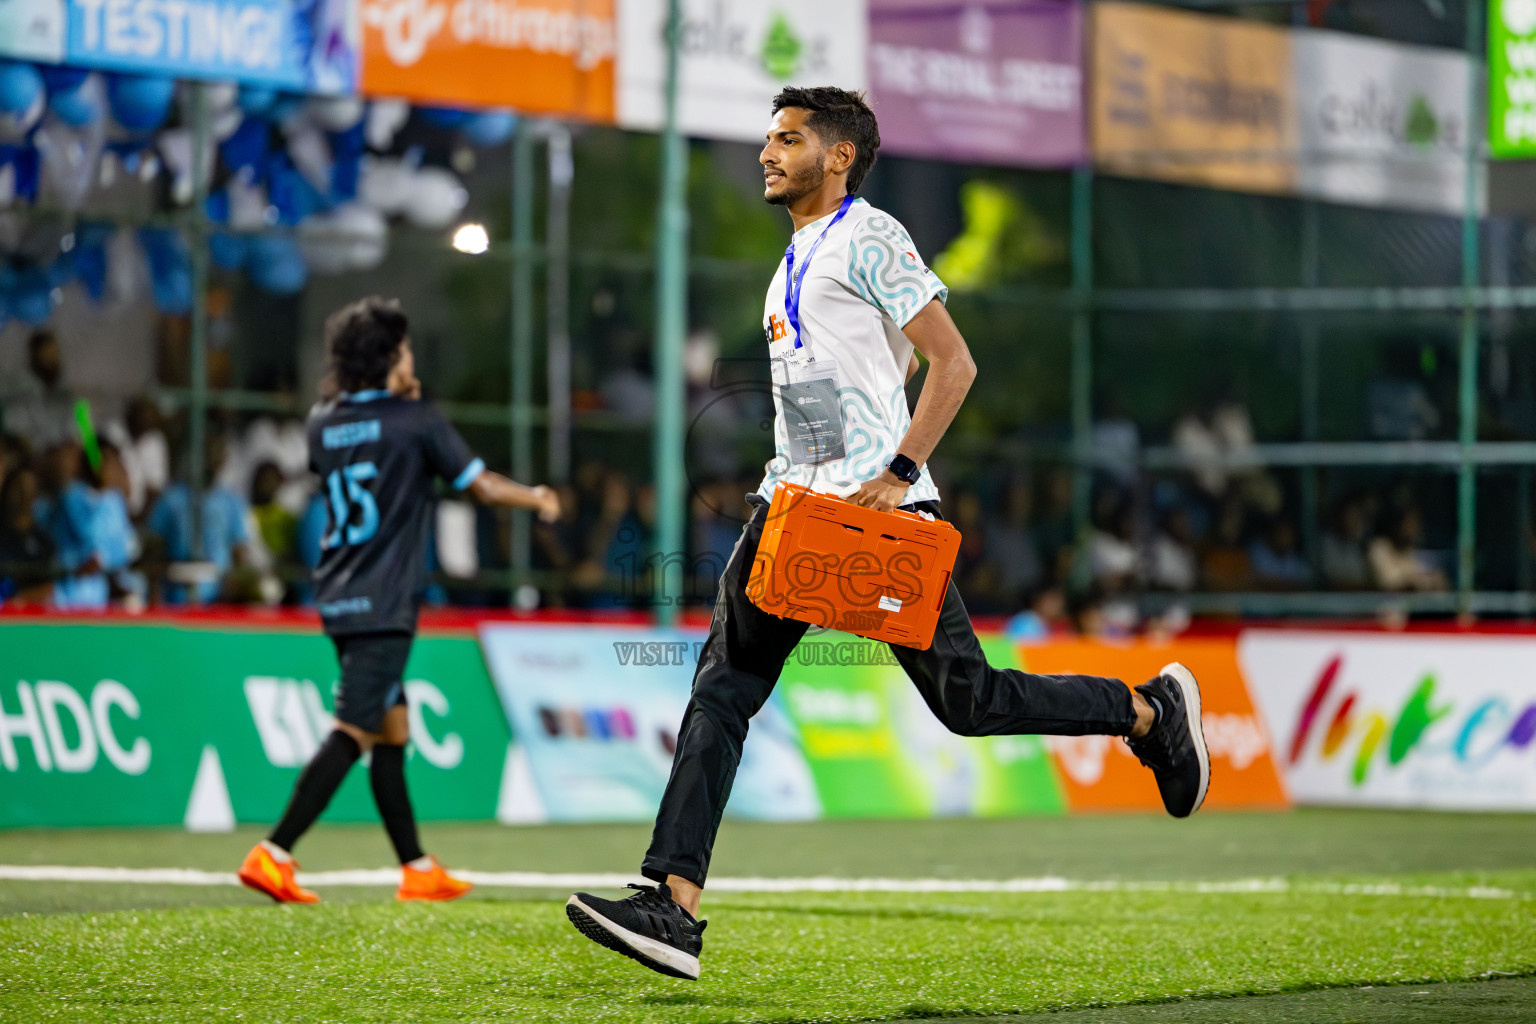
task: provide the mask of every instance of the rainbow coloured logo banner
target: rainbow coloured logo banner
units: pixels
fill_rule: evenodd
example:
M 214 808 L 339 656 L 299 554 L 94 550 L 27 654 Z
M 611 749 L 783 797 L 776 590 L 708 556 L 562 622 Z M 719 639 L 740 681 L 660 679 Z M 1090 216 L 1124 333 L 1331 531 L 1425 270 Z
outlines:
M 1239 658 L 1250 689 L 1264 712 L 1289 789 L 1298 803 L 1419 807 L 1458 810 L 1536 810 L 1536 641 L 1529 637 L 1400 635 L 1353 632 L 1247 631 L 1239 641 Z

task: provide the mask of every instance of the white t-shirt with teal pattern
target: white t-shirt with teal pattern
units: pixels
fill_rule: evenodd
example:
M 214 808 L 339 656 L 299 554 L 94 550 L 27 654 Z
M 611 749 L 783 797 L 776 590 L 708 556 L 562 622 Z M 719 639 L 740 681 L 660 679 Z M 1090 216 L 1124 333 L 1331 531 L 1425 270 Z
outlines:
M 845 458 L 817 464 L 793 464 L 781 395 L 774 387 L 776 455 L 767 464 L 759 492 L 770 501 L 780 482 L 798 483 L 818 492 L 849 496 L 864 482 L 878 476 L 895 453 L 912 420 L 905 395 L 906 370 L 914 348 L 901 329 L 935 298 L 945 302 L 948 290 L 924 263 L 904 227 L 895 218 L 858 198 L 824 238 L 804 276 L 798 313 L 803 345 L 813 363 L 835 363 L 843 424 Z M 785 307 L 785 264 L 782 259 L 767 293 L 763 322 L 777 383 L 783 383 L 787 360 L 806 360 L 806 353 L 795 355 Z M 796 274 L 834 214 L 801 228 L 794 236 Z M 926 466 L 902 499 L 903 504 L 939 498 Z

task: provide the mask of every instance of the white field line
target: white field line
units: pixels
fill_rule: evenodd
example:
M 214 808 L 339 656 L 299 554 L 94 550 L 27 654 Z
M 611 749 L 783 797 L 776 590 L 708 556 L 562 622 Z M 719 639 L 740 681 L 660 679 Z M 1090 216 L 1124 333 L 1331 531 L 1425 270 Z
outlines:
M 1214 881 L 1084 881 L 1049 876 L 1003 880 L 904 879 L 814 877 L 804 878 L 716 878 L 709 881 L 708 890 L 719 893 L 1062 893 L 1066 892 L 1115 893 L 1162 892 L 1204 894 L 1315 894 L 1349 896 L 1515 900 L 1536 899 L 1536 894 L 1483 886 L 1459 887 L 1401 885 L 1397 883 L 1350 883 L 1291 881 L 1281 878 L 1257 878 Z M 146 868 L 0 865 L 0 881 L 58 882 L 216 886 L 240 884 L 234 873 L 172 868 Z M 639 877 L 626 874 L 514 872 L 487 872 L 463 870 L 453 874 L 483 887 L 565 890 L 622 888 Z M 300 883 L 314 886 L 396 886 L 400 880 L 399 869 L 379 869 L 297 873 Z

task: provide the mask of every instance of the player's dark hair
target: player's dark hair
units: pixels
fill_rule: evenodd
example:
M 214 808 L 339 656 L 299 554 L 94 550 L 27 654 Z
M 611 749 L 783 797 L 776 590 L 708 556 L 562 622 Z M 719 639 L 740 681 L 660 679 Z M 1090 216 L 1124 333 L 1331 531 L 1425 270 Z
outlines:
M 856 154 L 847 174 L 847 189 L 849 194 L 856 193 L 875 163 L 881 142 L 876 116 L 866 101 L 865 94 L 832 87 L 785 87 L 773 100 L 773 114 L 785 108 L 798 108 L 810 111 L 805 124 L 829 145 L 847 141 L 854 145 Z
M 329 362 L 327 379 L 322 389 L 328 397 L 384 387 L 391 371 L 400 356 L 400 349 L 408 335 L 408 319 L 397 300 L 371 296 L 351 303 L 331 315 L 326 321 L 325 334 Z

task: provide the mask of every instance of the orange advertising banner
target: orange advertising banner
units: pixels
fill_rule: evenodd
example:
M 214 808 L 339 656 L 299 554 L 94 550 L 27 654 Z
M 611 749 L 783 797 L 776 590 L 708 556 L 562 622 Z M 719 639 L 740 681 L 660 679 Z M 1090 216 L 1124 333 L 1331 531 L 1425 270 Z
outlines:
M 429 104 L 474 107 L 510 107 L 525 113 L 566 117 L 607 124 L 614 121 L 615 0 L 362 0 L 362 90 L 366 95 L 398 97 Z
M 1104 2 L 1093 5 L 1091 120 L 1093 158 L 1107 172 L 1244 191 L 1287 193 L 1294 191 L 1297 172 L 1295 157 L 1298 120 L 1293 85 L 1291 37 L 1279 26 L 1156 8 L 1144 4 Z
M 1081 639 L 1053 640 L 1046 645 L 1018 647 L 1021 664 L 1029 672 L 1049 674 L 1086 674 L 1116 677 L 1135 685 L 1155 676 L 1165 663 L 1180 661 L 1194 672 L 1201 688 L 1204 731 L 1211 759 L 1211 779 L 1205 807 L 1258 809 L 1288 807 L 1288 797 L 1273 759 L 1265 723 L 1250 696 L 1238 662 L 1236 638 L 1188 638 L 1165 643 L 1140 642 L 1116 645 Z M 1050 737 L 1048 742 L 1069 808 L 1075 811 L 1161 810 L 1162 805 L 1151 774 L 1141 766 L 1121 739 L 1103 736 Z

